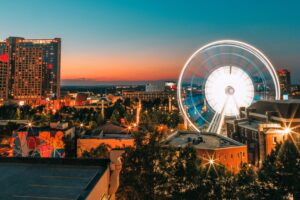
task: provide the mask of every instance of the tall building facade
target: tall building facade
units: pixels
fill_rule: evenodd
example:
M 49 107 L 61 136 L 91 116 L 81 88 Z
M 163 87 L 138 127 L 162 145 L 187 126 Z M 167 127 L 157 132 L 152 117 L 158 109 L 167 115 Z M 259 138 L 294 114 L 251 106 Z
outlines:
M 0 96 L 3 100 L 12 99 L 29 101 L 27 102 L 49 98 L 50 99 L 56 99 L 60 98 L 60 73 L 61 51 L 61 38 L 47 39 L 26 39 L 18 37 L 8 37 L 5 41 L 0 43 L 0 67 Z
M 3 101 L 7 99 L 8 97 L 8 88 L 10 73 L 11 72 L 10 68 L 8 50 L 8 46 L 6 41 L 1 41 L 0 44 L 0 101 Z
M 289 88 L 291 84 L 290 74 L 289 70 L 285 69 L 281 69 L 277 71 L 277 72 L 279 79 L 281 91 L 282 94 L 289 93 Z

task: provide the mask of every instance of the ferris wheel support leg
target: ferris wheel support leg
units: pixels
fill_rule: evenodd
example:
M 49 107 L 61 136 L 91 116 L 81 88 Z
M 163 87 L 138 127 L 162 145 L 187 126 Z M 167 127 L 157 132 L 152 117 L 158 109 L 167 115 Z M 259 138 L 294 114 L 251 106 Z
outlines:
M 219 114 L 216 112 L 213 117 L 211 123 L 210 122 L 209 126 L 207 130 L 208 132 L 212 132 L 213 130 L 213 126 L 215 125 L 216 117 L 217 119 Z
M 208 129 L 208 133 L 209 132 L 220 134 L 222 126 L 224 121 L 225 115 L 225 110 L 227 106 L 228 100 L 229 97 L 227 96 L 220 113 L 218 113 L 216 112 Z

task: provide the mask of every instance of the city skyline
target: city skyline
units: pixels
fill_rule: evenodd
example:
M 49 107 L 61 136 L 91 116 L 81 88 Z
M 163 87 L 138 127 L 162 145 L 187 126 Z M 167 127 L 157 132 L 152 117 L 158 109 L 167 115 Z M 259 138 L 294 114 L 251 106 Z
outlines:
M 62 38 L 62 53 L 61 76 L 63 84 L 85 84 L 89 85 L 99 82 L 119 82 L 158 80 L 174 80 L 178 78 L 180 70 L 190 55 L 201 46 L 212 41 L 226 38 L 242 40 L 257 47 L 265 53 L 277 69 L 286 68 L 291 71 L 292 83 L 299 83 L 299 74 L 297 54 L 300 50 L 300 42 L 297 38 L 300 32 L 300 24 L 299 20 L 300 15 L 297 11 L 298 3 L 283 4 L 278 1 L 272 1 L 272 3 L 256 1 L 248 2 L 230 1 L 232 2 L 218 1 L 221 6 L 215 7 L 215 2 L 199 2 L 193 1 L 189 3 L 168 1 L 161 2 L 117 1 L 113 2 L 81 1 L 60 1 L 42 2 L 32 0 L 31 3 L 21 1 L 1 2 L 2 7 L 6 7 L 1 14 L 7 19 L 2 22 L 4 29 L 0 29 L 0 41 L 10 36 L 18 36 L 28 38 Z M 240 9 L 235 9 L 237 4 Z

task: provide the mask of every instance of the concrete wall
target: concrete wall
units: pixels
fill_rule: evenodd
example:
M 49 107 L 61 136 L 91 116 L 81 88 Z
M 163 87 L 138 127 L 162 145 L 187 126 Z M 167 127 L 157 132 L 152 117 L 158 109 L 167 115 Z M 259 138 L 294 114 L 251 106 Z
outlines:
M 109 199 L 108 196 L 108 192 L 110 177 L 110 170 L 108 167 L 100 179 L 96 184 L 95 186 L 89 194 L 86 199 L 89 200 L 94 200 Z

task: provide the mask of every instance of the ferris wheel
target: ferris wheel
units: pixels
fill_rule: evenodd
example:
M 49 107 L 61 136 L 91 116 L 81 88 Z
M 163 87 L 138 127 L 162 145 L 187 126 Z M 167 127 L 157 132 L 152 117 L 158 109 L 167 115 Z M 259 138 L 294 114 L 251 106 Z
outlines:
M 178 83 L 177 91 L 179 107 L 184 117 L 188 122 L 191 128 L 198 131 L 206 131 L 220 133 L 225 118 L 239 118 L 239 111 L 241 107 L 248 107 L 254 102 L 260 100 L 272 100 L 280 98 L 280 87 L 278 78 L 275 70 L 268 58 L 260 51 L 254 47 L 243 42 L 232 40 L 220 40 L 206 45 L 197 50 L 188 60 L 181 71 Z

